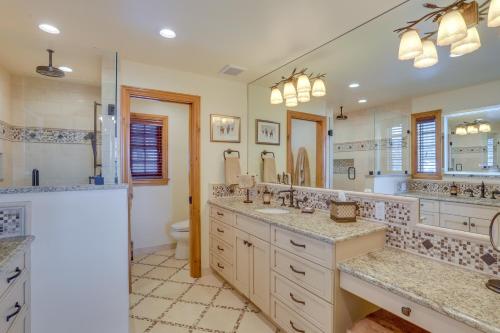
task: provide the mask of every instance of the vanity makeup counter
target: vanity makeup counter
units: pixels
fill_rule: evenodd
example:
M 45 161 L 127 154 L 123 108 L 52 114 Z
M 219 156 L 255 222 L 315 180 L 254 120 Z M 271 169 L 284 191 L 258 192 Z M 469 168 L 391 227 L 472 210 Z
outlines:
M 472 332 L 476 329 L 483 332 L 500 333 L 500 295 L 486 288 L 484 283 L 491 277 L 396 249 L 384 248 L 384 249 L 341 262 L 337 265 L 341 272 L 341 287 L 364 298 L 373 297 L 375 302 L 383 302 L 376 304 L 389 310 L 394 306 L 393 312 L 433 332 L 445 332 L 445 330 L 436 328 L 434 320 L 441 315 L 471 329 L 456 328 L 453 332 Z M 385 301 L 393 301 L 399 295 L 403 300 L 399 307 Z M 366 290 L 367 296 L 363 295 L 363 282 L 371 286 L 371 290 Z M 389 298 L 383 294 L 386 292 L 396 296 Z M 405 306 L 407 315 L 402 315 L 402 311 Z M 427 313 L 426 310 L 434 312 L 436 316 Z M 439 318 L 441 324 L 447 320 Z

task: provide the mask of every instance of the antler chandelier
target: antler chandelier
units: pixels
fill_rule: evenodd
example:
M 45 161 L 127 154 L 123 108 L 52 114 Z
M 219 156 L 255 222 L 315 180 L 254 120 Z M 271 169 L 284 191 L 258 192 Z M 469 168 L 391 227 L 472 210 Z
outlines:
M 281 104 L 284 98 L 286 107 L 296 107 L 300 101 L 302 103 L 310 101 L 310 96 L 321 97 L 326 95 L 326 89 L 324 81 L 322 80 L 327 74 L 313 74 L 315 73 L 306 74 L 307 68 L 297 71 L 296 67 L 288 77 L 284 77 L 278 82 L 274 83 L 271 89 L 271 95 L 270 100 L 271 104 Z M 281 92 L 279 87 L 283 86 L 283 95 Z M 314 81 L 312 87 L 311 86 L 311 81 Z
M 413 60 L 416 68 L 425 68 L 435 65 L 438 61 L 438 56 L 435 43 L 433 37 L 437 34 L 436 43 L 439 46 L 450 46 L 450 57 L 458 57 L 475 51 L 481 47 L 480 37 L 476 27 L 487 15 L 487 27 L 500 27 L 500 0 L 487 0 L 479 6 L 478 1 L 456 0 L 451 5 L 442 7 L 436 5 L 431 3 L 424 3 L 424 7 L 433 10 L 419 19 L 407 22 L 409 24 L 394 31 L 400 35 L 399 60 Z M 417 26 L 421 23 L 427 21 L 438 22 L 438 30 L 427 32 L 420 36 Z

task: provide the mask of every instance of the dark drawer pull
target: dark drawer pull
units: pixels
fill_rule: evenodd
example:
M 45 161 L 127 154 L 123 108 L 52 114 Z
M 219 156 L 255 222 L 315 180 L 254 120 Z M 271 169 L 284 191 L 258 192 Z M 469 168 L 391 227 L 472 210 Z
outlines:
M 224 213 L 218 212 L 217 210 L 217 215 L 220 216 L 224 216 Z
M 290 242 L 293 246 L 300 247 L 305 249 L 306 247 L 306 245 L 304 244 L 299 244 L 295 242 L 292 240 L 290 240 Z
M 16 304 L 13 306 L 17 309 L 14 312 L 6 317 L 6 321 L 8 322 L 20 312 L 22 307 L 21 306 L 17 301 Z
M 219 246 L 217 246 L 217 249 L 220 251 L 224 251 L 224 249 Z
M 220 269 L 224 269 L 224 266 L 219 263 L 217 263 L 217 265 Z
M 471 223 L 471 225 L 470 223 L 471 227 L 475 227 L 476 226 L 475 223 Z
M 303 330 L 296 328 L 293 322 L 293 321 L 290 320 L 290 324 L 293 330 L 300 333 L 305 333 L 305 330 Z
M 289 266 L 291 270 L 295 273 L 304 275 L 305 277 L 305 272 L 303 271 L 299 271 L 294 268 L 293 265 L 291 265 Z
M 462 222 L 463 225 L 466 226 L 469 224 L 466 222 Z
M 401 310 L 402 314 L 408 317 L 410 316 L 411 312 L 411 308 L 407 307 L 402 307 Z
M 294 293 L 289 293 L 290 298 L 295 302 L 300 304 L 305 305 L 305 301 L 298 300 L 293 294 Z
M 215 229 L 217 230 L 217 232 L 221 233 L 225 233 L 223 232 L 225 231 L 219 228 Z
M 10 282 L 14 280 L 21 275 L 22 271 L 19 267 L 16 267 L 15 272 L 15 274 L 10 277 L 7 278 L 7 283 L 12 283 Z

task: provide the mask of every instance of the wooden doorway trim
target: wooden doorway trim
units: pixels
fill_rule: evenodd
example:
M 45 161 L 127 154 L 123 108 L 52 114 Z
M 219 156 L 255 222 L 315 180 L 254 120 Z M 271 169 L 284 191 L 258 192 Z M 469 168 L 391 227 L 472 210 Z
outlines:
M 287 140 L 287 172 L 293 177 L 293 168 L 292 145 L 291 141 L 292 133 L 292 120 L 294 119 L 316 122 L 316 187 L 320 188 L 324 187 L 325 173 L 326 138 L 327 134 L 327 118 L 323 116 L 289 110 L 287 110 L 287 132 L 286 136 Z
M 200 190 L 200 109 L 201 98 L 199 96 L 126 86 L 121 86 L 121 123 L 122 129 L 121 133 L 122 179 L 123 183 L 131 183 L 130 177 L 129 160 L 129 148 L 130 140 L 129 136 L 130 128 L 130 108 L 131 98 L 140 98 L 166 102 L 184 104 L 189 106 L 189 184 L 190 206 L 190 255 L 189 259 L 191 276 L 196 278 L 201 276 L 201 216 L 200 209 L 201 205 Z M 130 242 L 131 238 L 130 219 L 130 204 L 131 196 L 129 195 L 129 263 L 130 265 L 131 253 Z

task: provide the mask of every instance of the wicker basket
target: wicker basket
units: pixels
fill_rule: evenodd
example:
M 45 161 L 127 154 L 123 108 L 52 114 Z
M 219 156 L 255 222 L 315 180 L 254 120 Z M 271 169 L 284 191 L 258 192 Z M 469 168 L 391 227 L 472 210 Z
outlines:
M 356 222 L 356 218 L 357 204 L 356 202 L 342 201 L 338 201 L 330 200 L 330 218 L 336 222 L 342 223 L 351 222 Z

